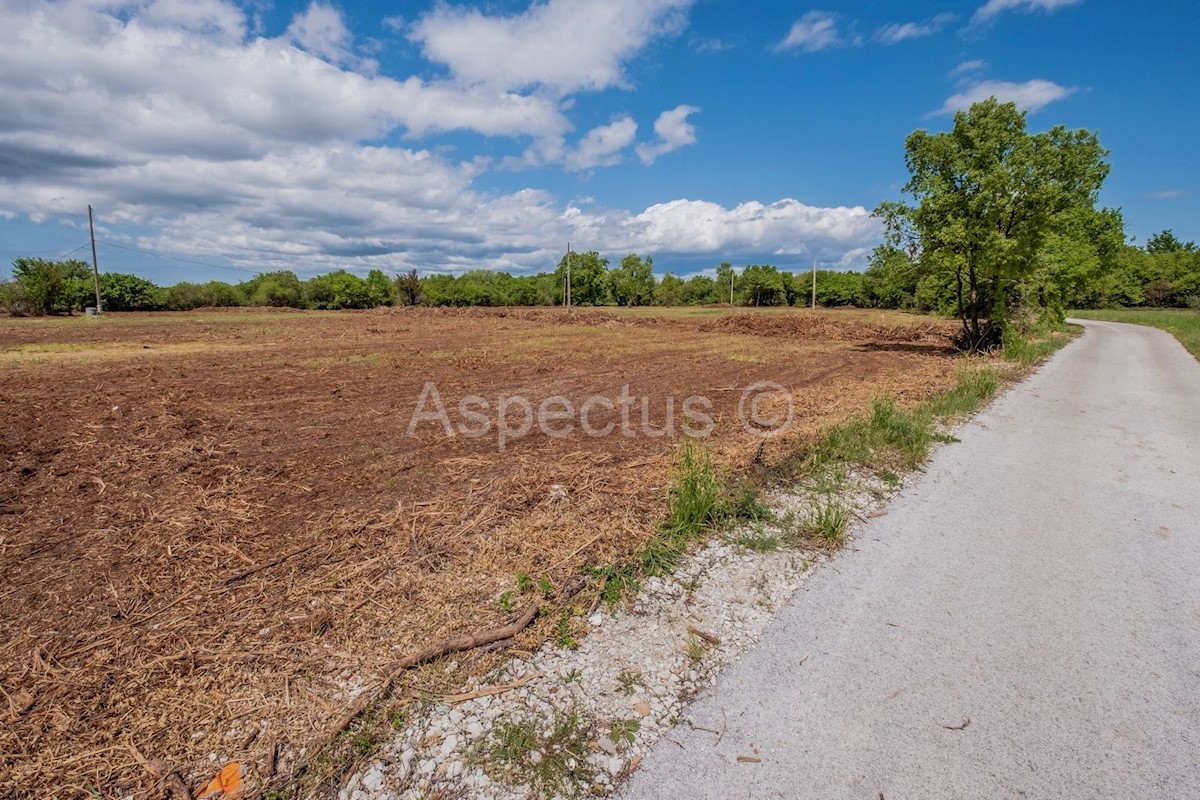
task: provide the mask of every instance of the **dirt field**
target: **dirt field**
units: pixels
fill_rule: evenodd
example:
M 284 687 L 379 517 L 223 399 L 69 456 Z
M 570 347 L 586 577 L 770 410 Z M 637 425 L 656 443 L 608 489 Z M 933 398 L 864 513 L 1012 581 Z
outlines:
M 864 407 L 883 389 L 909 403 L 953 384 L 958 365 L 945 343 L 953 324 L 881 312 L 591 312 L 412 309 L 354 313 L 226 312 L 0 321 L 0 791 L 1 797 L 141 797 L 150 793 L 147 765 L 156 759 L 176 769 L 195 788 L 228 760 L 240 760 L 256 779 L 287 772 L 323 741 L 358 689 L 380 678 L 388 663 L 438 638 L 503 623 L 512 616 L 496 603 L 520 571 L 563 583 L 586 566 L 610 564 L 637 550 L 665 511 L 665 485 L 680 436 L 548 434 L 537 429 L 498 448 L 498 435 L 451 437 L 430 421 L 406 435 L 417 399 L 431 380 L 456 423 L 460 398 L 524 396 L 536 404 L 560 394 L 578 410 L 588 397 L 647 396 L 650 420 L 664 423 L 666 398 L 708 397 L 714 426 L 708 445 L 724 470 L 746 470 L 756 455 L 769 460 Z M 793 391 L 797 424 L 763 450 L 736 420 L 741 387 L 772 380 Z M 500 655 L 471 653 L 420 671 L 401 691 L 449 691 Z M 517 638 L 514 650 L 532 650 L 549 635 L 555 620 L 545 618 Z M 598 412 L 593 428 L 617 419 Z

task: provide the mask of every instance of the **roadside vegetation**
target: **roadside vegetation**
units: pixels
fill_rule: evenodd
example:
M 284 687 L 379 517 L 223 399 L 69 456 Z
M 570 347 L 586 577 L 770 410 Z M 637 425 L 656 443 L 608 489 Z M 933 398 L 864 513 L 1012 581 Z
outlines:
M 1111 309 L 1072 311 L 1071 316 L 1080 318 L 1145 325 L 1162 329 L 1174 335 L 1187 350 L 1200 360 L 1200 300 L 1190 309 Z

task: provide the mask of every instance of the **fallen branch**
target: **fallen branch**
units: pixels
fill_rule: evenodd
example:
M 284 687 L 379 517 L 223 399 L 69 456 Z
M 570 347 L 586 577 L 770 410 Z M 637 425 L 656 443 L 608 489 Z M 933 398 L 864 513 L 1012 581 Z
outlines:
M 418 652 L 405 657 L 394 663 L 390 671 L 375 689 L 363 692 L 333 729 L 333 734 L 337 735 L 348 728 L 358 716 L 380 697 L 386 695 L 398 678 L 407 670 L 451 653 L 465 651 L 514 637 L 531 623 L 542 607 L 544 601 L 535 601 L 514 621 L 507 625 L 471 634 L 441 640 Z M 555 596 L 559 600 L 568 600 L 580 591 L 585 583 L 584 578 L 576 578 Z
M 513 683 L 494 686 L 460 694 L 443 696 L 440 701 L 447 703 L 456 703 L 488 696 L 498 695 L 524 686 L 533 680 L 535 676 L 531 674 Z
M 962 724 L 955 726 L 943 725 L 942 727 L 948 730 L 959 731 L 965 730 L 971 723 L 970 718 L 966 718 Z
M 710 645 L 714 647 L 720 646 L 722 642 L 720 638 L 716 636 L 689 625 L 687 631 L 703 640 Z
M 226 578 L 223 582 L 225 585 L 229 585 L 256 573 L 273 567 L 297 555 L 299 555 L 316 547 L 321 542 L 317 541 L 291 550 L 269 561 L 258 564 Z

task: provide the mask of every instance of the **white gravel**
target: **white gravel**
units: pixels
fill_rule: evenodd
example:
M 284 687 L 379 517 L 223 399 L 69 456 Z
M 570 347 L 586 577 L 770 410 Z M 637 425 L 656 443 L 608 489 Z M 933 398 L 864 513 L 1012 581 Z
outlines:
M 522 783 L 550 757 L 570 775 L 567 793 L 606 795 L 639 764 L 647 750 L 681 719 L 684 707 L 722 668 L 754 644 L 782 605 L 788 602 L 813 565 L 826 559 L 824 554 L 785 547 L 768 553 L 752 552 L 734 543 L 739 534 L 786 535 L 782 528 L 806 517 L 812 504 L 808 494 L 799 491 L 773 494 L 767 499 L 777 522 L 748 527 L 711 540 L 688 557 L 673 575 L 645 580 L 635 601 L 611 613 L 602 608 L 587 619 L 589 630 L 572 650 L 548 643 L 527 660 L 513 658 L 496 674 L 463 686 L 462 693 L 515 683 L 523 685 L 502 694 L 425 708 L 357 774 L 340 793 L 341 800 L 412 800 L 441 793 L 451 797 L 496 800 L 542 796 L 547 792 Z M 528 722 L 538 733 L 538 745 L 509 770 L 496 755 L 497 726 Z M 855 519 L 862 520 L 893 492 L 871 476 L 857 475 L 843 499 Z M 556 723 L 574 717 L 576 748 L 566 753 L 552 735 Z M 721 640 L 712 646 L 688 628 Z

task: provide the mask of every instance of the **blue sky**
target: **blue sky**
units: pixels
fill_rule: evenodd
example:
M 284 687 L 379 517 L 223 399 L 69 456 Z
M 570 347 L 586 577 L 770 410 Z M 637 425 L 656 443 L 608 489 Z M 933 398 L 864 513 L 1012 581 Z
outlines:
M 880 233 L 869 211 L 904 183 L 903 138 L 915 128 L 945 129 L 955 109 L 992 94 L 1028 109 L 1034 131 L 1060 123 L 1097 130 L 1114 163 L 1101 202 L 1124 209 L 1128 233 L 1140 241 L 1167 227 L 1184 239 L 1200 239 L 1200 158 L 1196 149 L 1200 15 L 1185 1 L 1131 4 L 1093 0 L 978 0 L 974 2 L 738 3 L 721 0 L 551 0 L 547 2 L 431 3 L 228 2 L 224 0 L 8 0 L 0 15 L 0 265 L 18 256 L 88 256 L 86 207 L 96 206 L 101 269 L 139 273 L 158 281 L 228 279 L 284 267 L 305 275 L 337 268 L 459 272 L 480 266 L 520 272 L 552 269 L 567 243 L 617 259 L 627 251 L 654 255 L 658 271 L 695 272 L 723 261 L 861 269 Z

